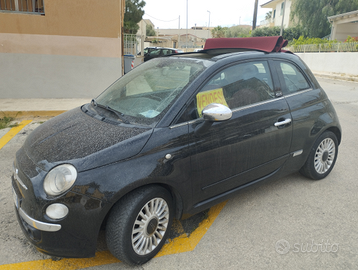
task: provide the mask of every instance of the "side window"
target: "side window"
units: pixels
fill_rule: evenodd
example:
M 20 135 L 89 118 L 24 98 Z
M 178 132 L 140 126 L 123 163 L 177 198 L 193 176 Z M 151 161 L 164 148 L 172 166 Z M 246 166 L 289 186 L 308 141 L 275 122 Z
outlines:
M 254 61 L 231 66 L 217 73 L 205 84 L 186 110 L 183 114 L 179 122 L 188 121 L 201 117 L 203 108 L 212 103 L 218 103 L 226 106 L 233 110 L 240 107 L 253 104 L 275 98 L 270 70 L 266 61 Z
M 288 94 L 298 92 L 296 91 L 304 90 L 310 88 L 310 85 L 305 78 L 301 72 L 292 64 L 285 62 L 281 62 L 280 65 L 281 70 L 283 75 L 286 86 L 286 90 Z
M 45 14 L 44 11 L 44 0 L 25 0 L 27 1 L 20 0 L 22 1 L 16 0 L 0 0 L 0 11 L 5 10 L 5 11 L 14 12 L 20 12 L 38 14 Z
M 205 85 L 197 96 L 197 105 L 198 111 L 213 102 L 220 103 L 227 106 L 232 109 L 256 103 L 274 98 L 272 79 L 268 65 L 266 61 L 257 61 L 253 62 L 249 62 L 236 65 L 227 68 L 217 74 Z M 214 98 L 208 98 L 212 96 Z
M 160 49 L 155 49 L 157 50 L 154 50 L 149 53 L 151 57 L 152 56 L 159 56 L 161 51 Z
M 166 55 L 171 54 L 171 50 L 165 49 L 163 51 L 163 55 Z

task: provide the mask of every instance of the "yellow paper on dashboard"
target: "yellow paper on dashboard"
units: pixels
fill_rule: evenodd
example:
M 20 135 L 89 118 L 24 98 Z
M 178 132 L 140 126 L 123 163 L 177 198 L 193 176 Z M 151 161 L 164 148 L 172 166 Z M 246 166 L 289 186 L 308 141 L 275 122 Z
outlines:
M 202 111 L 204 108 L 206 106 L 212 103 L 218 103 L 224 105 L 228 107 L 223 93 L 223 89 L 221 88 L 217 88 L 219 89 L 214 89 L 209 91 L 201 92 L 196 95 L 197 103 L 197 108 L 199 116 L 200 118 L 202 115 Z

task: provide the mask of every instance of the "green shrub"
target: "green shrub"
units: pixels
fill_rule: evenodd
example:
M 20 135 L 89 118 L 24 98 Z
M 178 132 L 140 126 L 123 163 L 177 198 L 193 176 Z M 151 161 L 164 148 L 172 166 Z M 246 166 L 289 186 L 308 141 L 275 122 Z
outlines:
M 253 37 L 266 36 L 279 36 L 280 34 L 280 27 L 276 26 L 277 27 L 265 27 L 257 28 L 253 31 L 252 32 L 251 36 Z M 299 37 L 304 35 L 303 29 L 299 26 L 294 26 L 296 27 L 290 27 L 283 30 L 283 38 L 289 41 L 291 41 L 294 39 L 298 39 Z
M 348 35 L 347 40 L 346 38 L 345 42 L 357 42 L 358 41 L 358 37 L 352 37 Z
M 306 38 L 303 36 L 301 36 L 297 39 L 293 39 L 293 40 L 289 42 L 288 46 L 292 46 L 294 47 L 300 45 L 310 45 L 314 44 L 318 46 L 321 44 L 328 48 L 330 48 L 333 46 L 331 45 L 339 42 L 336 40 L 330 40 L 318 38 Z
M 0 129 L 4 129 L 4 128 L 17 126 L 17 124 L 15 124 L 11 125 L 11 122 L 15 119 L 12 117 L 2 116 L 4 117 L 0 118 Z

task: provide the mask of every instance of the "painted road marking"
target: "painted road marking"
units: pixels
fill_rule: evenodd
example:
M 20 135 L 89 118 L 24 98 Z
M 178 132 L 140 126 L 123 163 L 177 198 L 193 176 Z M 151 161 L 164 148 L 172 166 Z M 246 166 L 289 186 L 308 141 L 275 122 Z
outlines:
M 20 270 L 24 269 L 33 270 L 58 270 L 63 269 L 70 270 L 74 270 L 103 265 L 121 262 L 113 256 L 109 251 L 102 251 L 96 253 L 95 257 L 84 259 L 62 259 L 59 261 L 54 261 L 51 259 L 41 260 L 26 262 L 3 265 L 0 265 L 0 270 Z M 181 253 L 194 250 L 197 245 L 213 223 L 228 201 L 226 201 L 211 208 L 208 213 L 208 218 L 204 219 L 194 231 L 188 236 L 181 227 L 183 233 L 179 236 L 171 240 L 166 244 L 165 244 L 161 250 L 156 256 L 157 257 L 173 254 Z
M 33 121 L 31 120 L 25 120 L 21 122 L 19 122 L 21 123 L 17 126 L 10 129 L 4 136 L 0 138 L 0 149 L 2 149 L 11 139 L 27 125 L 31 122 Z

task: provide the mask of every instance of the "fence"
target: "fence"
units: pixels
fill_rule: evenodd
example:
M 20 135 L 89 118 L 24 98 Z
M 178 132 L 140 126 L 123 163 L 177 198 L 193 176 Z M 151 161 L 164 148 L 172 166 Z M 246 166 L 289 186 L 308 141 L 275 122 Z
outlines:
M 128 54 L 137 55 L 138 52 L 140 52 L 141 36 L 133 34 L 124 34 L 124 55 Z
M 358 42 L 348 42 L 344 43 L 326 43 L 318 44 L 298 45 L 294 45 L 286 48 L 289 50 L 295 53 L 319 52 L 358 52 Z

